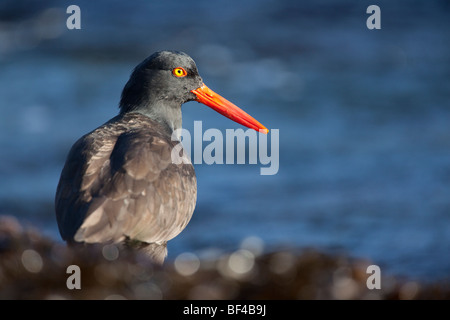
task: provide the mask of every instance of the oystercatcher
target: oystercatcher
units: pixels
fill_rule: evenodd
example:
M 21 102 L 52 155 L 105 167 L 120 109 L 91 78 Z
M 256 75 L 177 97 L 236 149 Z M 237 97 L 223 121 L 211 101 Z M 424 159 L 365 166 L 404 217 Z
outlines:
M 136 66 L 122 92 L 118 115 L 79 139 L 70 150 L 58 184 L 55 201 L 56 214 L 60 235 L 69 243 L 121 243 L 144 250 L 154 261 L 162 263 L 167 255 L 167 241 L 175 237 L 186 227 L 194 211 L 197 195 L 195 169 L 188 159 L 176 165 L 171 156 L 172 150 L 179 142 L 173 139 L 173 132 L 182 126 L 181 105 L 189 101 L 197 101 L 210 107 L 236 122 L 264 133 L 269 132 L 263 125 L 233 104 L 205 86 L 193 59 L 183 52 L 163 51 L 155 53 Z

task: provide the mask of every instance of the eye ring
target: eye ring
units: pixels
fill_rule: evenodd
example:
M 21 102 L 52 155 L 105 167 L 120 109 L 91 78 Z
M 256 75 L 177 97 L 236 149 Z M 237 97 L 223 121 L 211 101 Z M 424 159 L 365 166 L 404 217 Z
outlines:
M 187 75 L 187 71 L 183 68 L 181 67 L 177 67 L 172 70 L 172 74 L 177 77 L 185 77 Z

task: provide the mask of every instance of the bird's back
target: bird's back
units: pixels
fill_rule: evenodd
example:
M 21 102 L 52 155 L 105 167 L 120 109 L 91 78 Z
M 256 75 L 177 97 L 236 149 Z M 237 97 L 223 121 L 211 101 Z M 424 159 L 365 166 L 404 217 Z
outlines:
M 191 163 L 173 164 L 171 156 L 173 147 L 180 142 L 170 140 L 170 136 L 159 123 L 139 113 L 128 113 L 118 116 L 79 139 L 73 146 L 66 161 L 57 189 L 55 203 L 58 226 L 63 239 L 69 242 L 103 243 L 108 242 L 118 242 L 128 239 L 149 243 L 163 244 L 177 235 L 185 228 L 193 213 L 196 201 L 196 179 L 194 169 Z

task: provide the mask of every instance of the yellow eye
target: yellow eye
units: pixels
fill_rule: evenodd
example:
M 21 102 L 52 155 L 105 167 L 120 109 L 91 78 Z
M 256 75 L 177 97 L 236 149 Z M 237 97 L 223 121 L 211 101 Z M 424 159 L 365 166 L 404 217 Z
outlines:
M 182 67 L 178 67 L 178 68 L 173 69 L 172 73 L 177 77 L 185 77 L 187 75 L 187 71 L 183 68 Z

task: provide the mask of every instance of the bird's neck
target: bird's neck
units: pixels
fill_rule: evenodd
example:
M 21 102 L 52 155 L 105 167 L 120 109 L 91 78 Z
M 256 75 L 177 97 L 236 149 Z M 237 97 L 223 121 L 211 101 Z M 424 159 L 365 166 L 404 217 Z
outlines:
M 140 113 L 161 124 L 166 130 L 169 135 L 172 135 L 174 131 L 182 128 L 182 120 L 181 105 L 175 102 L 169 103 L 166 101 L 163 103 L 157 101 L 149 105 L 143 105 L 139 106 L 128 112 L 136 112 Z

